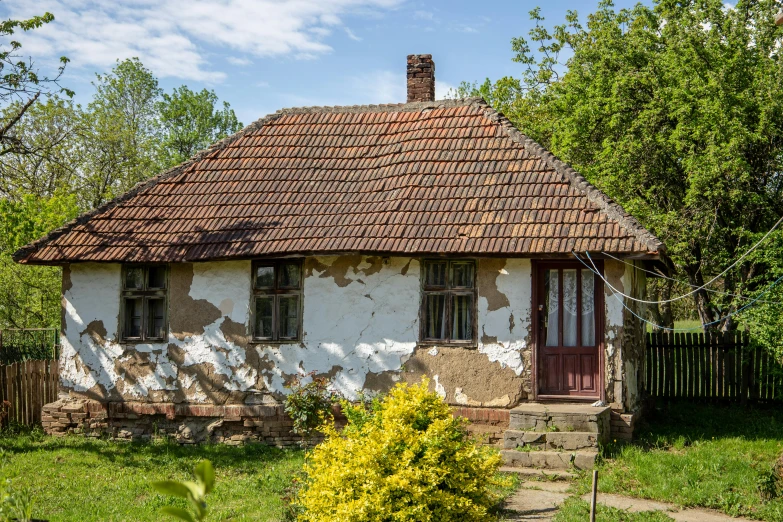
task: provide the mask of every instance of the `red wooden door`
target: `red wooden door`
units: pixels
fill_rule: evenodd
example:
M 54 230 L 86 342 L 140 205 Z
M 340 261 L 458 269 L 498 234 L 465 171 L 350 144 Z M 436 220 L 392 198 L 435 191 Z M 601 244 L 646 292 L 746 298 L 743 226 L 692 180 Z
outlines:
M 571 396 L 581 398 L 600 398 L 602 388 L 599 351 L 603 337 L 603 299 L 599 277 L 579 263 L 540 263 L 538 267 L 537 303 L 538 323 L 537 339 L 538 345 L 538 396 L 544 398 L 551 396 Z

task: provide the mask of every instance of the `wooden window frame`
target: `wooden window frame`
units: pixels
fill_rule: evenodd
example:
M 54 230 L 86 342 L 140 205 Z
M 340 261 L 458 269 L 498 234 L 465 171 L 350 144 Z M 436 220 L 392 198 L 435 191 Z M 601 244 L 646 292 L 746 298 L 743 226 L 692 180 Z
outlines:
M 256 343 L 277 344 L 301 342 L 303 335 L 303 298 L 304 268 L 302 259 L 280 259 L 276 260 L 257 260 L 252 262 L 251 327 L 251 342 Z M 279 298 L 288 296 L 296 296 L 298 300 L 297 321 L 297 337 L 279 337 L 278 328 Z M 274 296 L 272 310 L 272 337 L 264 337 L 256 335 L 256 301 L 258 297 L 269 297 Z M 298 288 L 280 286 L 280 272 L 279 267 L 287 264 L 297 264 L 299 268 L 299 279 Z M 274 271 L 274 288 L 257 288 L 257 271 L 258 267 L 272 267 Z
M 169 279 L 170 270 L 167 264 L 123 264 L 121 272 L 120 325 L 120 342 L 128 343 L 166 342 L 168 338 L 169 322 L 169 312 L 168 308 L 169 300 L 169 290 L 170 286 Z M 164 320 L 163 325 L 164 335 L 160 337 L 148 336 L 147 331 L 147 326 L 146 322 L 148 306 L 148 301 L 154 299 L 163 299 Z M 126 310 L 126 300 L 131 298 L 142 299 L 142 310 L 140 331 L 141 335 L 134 337 L 127 335 Z M 128 269 L 142 269 L 143 289 L 126 288 Z M 160 288 L 150 287 L 148 274 L 151 267 L 164 268 L 164 287 Z
M 476 260 L 460 258 L 451 259 L 441 258 L 428 258 L 421 261 L 421 294 L 419 319 L 420 319 L 419 345 L 448 346 L 477 348 L 478 309 L 478 291 L 477 287 L 478 269 Z M 452 297 L 456 295 L 470 295 L 472 299 L 471 322 L 471 339 L 461 340 L 451 340 Z M 447 335 L 445 339 L 427 338 L 426 333 L 426 305 L 427 295 L 442 294 L 446 296 L 445 303 L 446 310 L 444 319 L 446 326 Z M 451 283 L 451 268 L 453 263 L 467 263 L 473 267 L 473 288 L 463 287 L 452 288 Z M 428 263 L 446 263 L 445 287 L 427 286 L 427 267 Z

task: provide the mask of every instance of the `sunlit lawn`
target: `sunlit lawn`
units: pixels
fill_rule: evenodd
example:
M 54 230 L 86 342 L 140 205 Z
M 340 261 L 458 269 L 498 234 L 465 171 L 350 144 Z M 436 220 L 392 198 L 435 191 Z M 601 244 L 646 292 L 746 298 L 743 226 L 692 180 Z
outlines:
M 656 412 L 637 432 L 638 440 L 635 444 L 605 448 L 606 458 L 599 468 L 599 489 L 603 492 L 616 493 L 691 506 L 698 506 L 716 509 L 733 516 L 743 516 L 771 522 L 783 522 L 783 497 L 769 498 L 770 493 L 774 494 L 771 478 L 775 461 L 783 452 L 783 409 L 771 407 L 762 408 L 679 404 Z M 578 487 L 581 493 L 589 490 L 590 477 L 583 477 Z
M 264 521 L 280 519 L 282 512 L 281 495 L 303 463 L 303 452 L 295 450 L 282 450 L 262 445 L 233 446 L 219 445 L 181 446 L 171 443 L 122 443 L 88 439 L 76 436 L 59 439 L 45 436 L 40 431 L 23 435 L 0 435 L 0 481 L 10 477 L 14 489 L 28 488 L 34 501 L 33 516 L 54 521 L 155 521 L 167 519 L 158 512 L 158 508 L 174 502 L 154 492 L 149 482 L 166 479 L 190 479 L 193 467 L 202 459 L 209 459 L 215 467 L 217 480 L 215 491 L 209 496 L 210 520 Z

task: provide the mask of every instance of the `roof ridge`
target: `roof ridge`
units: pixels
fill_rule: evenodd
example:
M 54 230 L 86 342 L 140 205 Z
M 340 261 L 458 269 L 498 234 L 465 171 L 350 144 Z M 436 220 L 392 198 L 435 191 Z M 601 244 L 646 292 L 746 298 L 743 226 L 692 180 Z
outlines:
M 484 102 L 482 97 L 469 97 L 460 99 L 451 99 L 393 104 L 338 106 L 317 106 L 284 108 L 260 118 L 237 132 L 196 153 L 187 160 L 135 185 L 126 192 L 95 208 L 80 215 L 40 238 L 18 249 L 11 257 L 16 262 L 21 262 L 41 247 L 67 233 L 76 227 L 87 222 L 97 215 L 102 214 L 138 194 L 154 186 L 159 182 L 183 172 L 192 165 L 249 133 L 257 130 L 267 123 L 286 115 L 316 113 L 345 113 L 373 111 L 378 112 L 412 112 L 430 109 L 472 105 Z
M 663 253 L 666 249 L 664 244 L 619 204 L 591 183 L 567 163 L 517 129 L 513 123 L 501 112 L 496 110 L 481 97 L 479 104 L 484 107 L 489 119 L 497 122 L 504 129 L 511 139 L 520 145 L 526 150 L 539 157 L 550 167 L 565 178 L 572 186 L 584 194 L 590 202 L 595 204 L 611 219 L 615 221 L 633 235 L 651 251 Z
M 414 112 L 428 109 L 449 108 L 479 104 L 484 101 L 482 97 L 474 97 L 458 98 L 428 101 L 421 101 L 404 103 L 390 104 L 344 105 L 346 106 L 316 106 L 294 107 L 280 109 L 273 114 L 287 115 L 294 114 L 325 113 L 345 113 L 366 112 L 370 111 L 377 112 Z

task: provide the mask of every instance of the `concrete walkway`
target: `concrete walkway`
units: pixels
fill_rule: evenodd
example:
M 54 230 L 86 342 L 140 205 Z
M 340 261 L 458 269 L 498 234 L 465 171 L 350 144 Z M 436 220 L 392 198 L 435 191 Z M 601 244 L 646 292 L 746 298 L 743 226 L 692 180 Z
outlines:
M 508 512 L 505 519 L 510 522 L 535 521 L 539 522 L 552 520 L 561 504 L 572 495 L 568 491 L 572 483 L 561 481 L 546 481 L 528 480 L 523 482 L 517 492 L 508 499 L 506 505 Z M 688 508 L 680 509 L 677 505 L 672 504 L 628 497 L 613 494 L 599 493 L 598 498 L 599 504 L 631 512 L 658 511 L 663 512 L 677 522 L 753 522 L 746 519 L 734 518 L 715 511 L 697 508 Z M 590 501 L 590 494 L 582 495 L 583 500 Z

